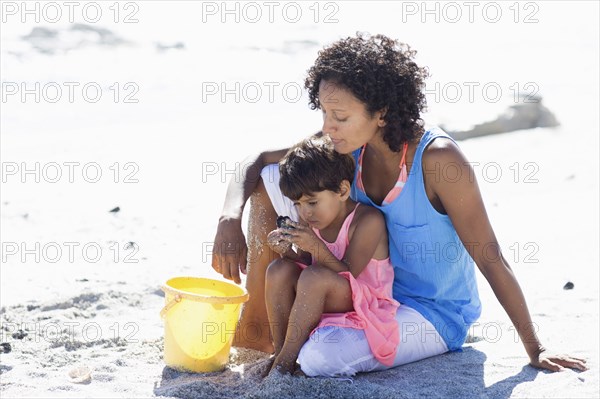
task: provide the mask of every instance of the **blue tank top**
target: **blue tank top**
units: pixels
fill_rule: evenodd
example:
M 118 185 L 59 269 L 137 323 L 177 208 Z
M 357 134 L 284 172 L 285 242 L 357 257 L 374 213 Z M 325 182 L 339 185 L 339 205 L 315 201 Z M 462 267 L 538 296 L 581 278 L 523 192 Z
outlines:
M 452 139 L 438 127 L 425 131 L 418 145 L 407 181 L 398 197 L 388 205 L 380 206 L 376 204 L 361 190 L 356 187 L 356 173 L 352 188 L 351 197 L 355 200 L 372 206 L 378 209 L 384 214 L 388 232 L 390 257 L 395 273 L 393 288 L 393 297 L 401 303 L 413 308 L 430 321 L 447 345 L 449 350 L 459 350 L 465 340 L 469 326 L 479 318 L 481 308 L 476 281 L 474 263 L 458 236 L 449 217 L 436 211 L 431 204 L 425 192 L 422 163 L 422 154 L 427 145 L 439 137 Z M 441 170 L 430 172 L 432 178 L 439 177 Z M 358 160 L 360 149 L 352 153 L 358 166 Z

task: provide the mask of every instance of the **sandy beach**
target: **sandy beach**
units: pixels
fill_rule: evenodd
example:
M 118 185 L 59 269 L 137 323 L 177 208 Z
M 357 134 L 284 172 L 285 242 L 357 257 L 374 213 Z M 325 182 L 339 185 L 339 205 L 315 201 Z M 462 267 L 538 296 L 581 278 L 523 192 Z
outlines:
M 535 81 L 547 107 L 555 114 L 561 126 L 523 130 L 460 141 L 460 147 L 472 163 L 495 234 L 523 289 L 541 341 L 551 349 L 587 359 L 589 370 L 551 373 L 532 368 L 511 323 L 480 272 L 477 277 L 484 310 L 462 351 L 449 353 L 382 372 L 363 374 L 349 378 L 259 377 L 265 365 L 266 354 L 233 348 L 226 371 L 206 374 L 179 373 L 164 366 L 163 322 L 158 314 L 165 303 L 161 285 L 174 276 L 201 276 L 220 279 L 210 266 L 211 247 L 228 179 L 235 178 L 234 169 L 249 152 L 290 144 L 320 128 L 321 115 L 306 108 L 306 101 L 224 101 L 202 98 L 207 82 L 300 82 L 321 46 L 359 29 L 377 31 L 378 20 L 360 21 L 362 1 L 345 9 L 342 1 L 339 25 L 283 24 L 278 36 L 246 26 L 198 25 L 183 4 L 169 8 L 142 2 L 139 25 L 98 24 L 117 36 L 70 29 L 68 24 L 3 25 L 1 81 L 6 82 L 98 82 L 107 101 L 19 101 L 17 95 L 2 100 L 1 130 L 2 186 L 0 193 L 2 260 L 0 271 L 0 394 L 2 398 L 48 397 L 64 398 L 416 398 L 599 398 L 599 197 L 598 38 L 597 3 L 541 7 L 539 25 L 513 25 L 502 39 L 476 39 L 472 49 L 454 48 L 464 62 L 448 62 L 448 49 L 425 33 L 441 28 L 416 22 L 399 26 L 391 19 L 381 22 L 381 31 L 413 43 L 432 72 L 432 81 L 454 80 L 486 82 L 495 79 L 508 96 L 497 103 L 464 99 L 456 104 L 430 94 L 426 123 L 468 128 L 500 114 L 511 101 L 510 84 Z M 34 42 L 39 47 L 54 49 L 52 54 L 37 51 L 31 39 L 22 39 L 36 27 L 53 28 L 60 40 Z M 464 23 L 460 29 L 446 24 L 449 40 L 457 44 L 473 35 Z M 121 95 L 134 93 L 131 81 L 138 86 L 137 103 L 114 102 L 116 81 Z M 229 29 L 237 32 L 222 47 L 205 38 L 207 32 L 222 35 Z M 479 27 L 488 33 L 500 28 L 490 25 Z M 554 26 L 569 26 L 559 36 Z M 176 9 L 180 20 L 169 19 Z M 561 51 L 572 44 L 568 57 Z
M 288 397 L 390 397 L 483 397 L 496 398 L 519 397 L 598 397 L 598 270 L 592 266 L 597 260 L 594 250 L 597 234 L 594 224 L 584 220 L 596 220 L 584 209 L 592 209 L 598 186 L 591 183 L 596 171 L 574 153 L 564 159 L 565 168 L 555 164 L 550 154 L 560 152 L 563 131 L 538 129 L 472 140 L 461 144 L 466 153 L 482 164 L 492 161 L 509 166 L 526 158 L 524 152 L 514 151 L 504 159 L 497 157 L 497 151 L 511 146 L 517 136 L 521 143 L 545 141 L 545 147 L 536 160 L 539 164 L 539 184 L 515 188 L 514 180 L 492 183 L 479 176 L 489 212 L 525 292 L 540 336 L 549 347 L 588 359 L 589 371 L 552 374 L 531 368 L 511 325 L 485 282 L 478 275 L 484 310 L 462 352 L 447 354 L 384 372 L 360 375 L 352 379 L 314 379 L 286 377 L 261 381 L 258 377 L 265 355 L 233 349 L 230 364 L 225 372 L 202 375 L 179 373 L 166 368 L 162 362 L 163 326 L 158 314 L 165 301 L 160 286 L 169 277 L 180 275 L 218 277 L 207 264 L 196 260 L 192 240 L 200 208 L 182 208 L 174 211 L 173 220 L 151 216 L 155 211 L 131 210 L 125 206 L 115 215 L 102 208 L 93 220 L 62 226 L 62 230 L 78 229 L 93 242 L 98 237 L 118 237 L 139 243 L 138 263 L 115 263 L 108 256 L 93 264 L 80 261 L 58 265 L 29 263 L 19 267 L 3 266 L 2 342 L 9 342 L 13 351 L 2 355 L 2 397 L 146 397 L 161 396 L 177 398 Z M 34 224 L 39 232 L 51 235 L 59 219 L 70 220 L 58 211 L 51 221 L 42 210 L 5 200 L 2 206 L 3 233 L 22 231 Z M 74 383 L 68 373 L 80 366 L 88 367 L 92 378 L 85 383 Z M 544 203 L 544 209 L 563 206 L 564 212 L 553 213 L 552 220 L 562 228 L 548 229 L 548 215 L 538 205 Z M 187 237 L 185 245 L 171 243 L 181 236 Z M 565 189 L 556 193 L 552 184 L 560 184 Z M 562 288 L 569 281 L 575 285 L 570 291 Z M 579 198 L 579 206 L 569 206 L 573 198 Z M 112 254 L 108 241 L 103 249 Z M 578 240 L 572 239 L 574 230 L 578 230 Z M 160 255 L 167 248 L 168 256 Z

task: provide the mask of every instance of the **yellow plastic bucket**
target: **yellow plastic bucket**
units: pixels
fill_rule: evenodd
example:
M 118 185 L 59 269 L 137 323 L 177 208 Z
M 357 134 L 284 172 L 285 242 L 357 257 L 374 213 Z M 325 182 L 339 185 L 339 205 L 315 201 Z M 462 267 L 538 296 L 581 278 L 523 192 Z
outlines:
M 248 300 L 248 294 L 244 288 L 227 282 L 205 278 L 183 277 L 177 277 L 168 280 L 161 288 L 165 293 L 165 306 L 160 313 L 164 321 L 165 330 L 164 345 L 164 360 L 166 365 L 179 371 L 196 372 L 211 372 L 223 370 L 228 362 L 231 344 L 240 313 L 241 305 Z

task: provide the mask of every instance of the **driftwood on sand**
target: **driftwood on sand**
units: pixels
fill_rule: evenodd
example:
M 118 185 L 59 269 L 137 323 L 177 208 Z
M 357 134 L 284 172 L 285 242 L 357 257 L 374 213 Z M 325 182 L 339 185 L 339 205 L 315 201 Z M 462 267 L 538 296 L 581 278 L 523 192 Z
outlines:
M 542 104 L 542 98 L 538 96 L 530 97 L 524 97 L 522 102 L 509 107 L 500 115 L 494 120 L 475 125 L 472 129 L 461 131 L 455 131 L 444 129 L 452 137 L 456 140 L 464 140 L 472 138 L 526 129 L 530 129 L 538 127 L 555 127 L 560 125 L 553 113 Z

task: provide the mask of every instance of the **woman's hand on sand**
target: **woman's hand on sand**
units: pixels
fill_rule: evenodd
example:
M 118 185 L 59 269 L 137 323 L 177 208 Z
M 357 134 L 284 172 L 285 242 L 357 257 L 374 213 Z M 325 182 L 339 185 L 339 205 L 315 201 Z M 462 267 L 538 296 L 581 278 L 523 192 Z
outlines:
M 270 248 L 275 252 L 281 255 L 285 255 L 291 247 L 291 243 L 285 240 L 285 232 L 281 229 L 277 229 L 270 232 L 267 237 L 267 242 Z
M 246 241 L 241 226 L 241 220 L 232 218 L 222 218 L 218 225 L 217 232 L 215 237 L 212 258 L 212 266 L 214 270 L 223 275 L 224 278 L 231 280 L 238 284 L 241 284 L 240 271 L 246 275 L 247 249 Z
M 563 371 L 567 368 L 577 369 L 583 371 L 587 370 L 586 360 L 569 356 L 565 354 L 560 355 L 549 351 L 544 348 L 542 348 L 536 357 L 531 359 L 530 364 L 535 367 L 555 371 Z

